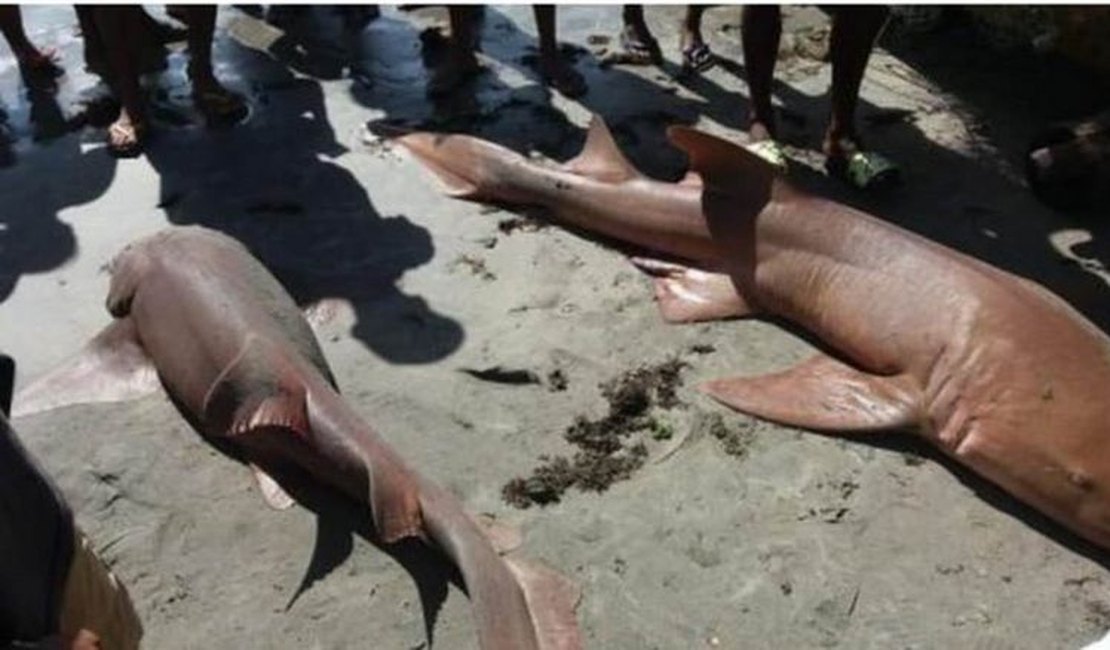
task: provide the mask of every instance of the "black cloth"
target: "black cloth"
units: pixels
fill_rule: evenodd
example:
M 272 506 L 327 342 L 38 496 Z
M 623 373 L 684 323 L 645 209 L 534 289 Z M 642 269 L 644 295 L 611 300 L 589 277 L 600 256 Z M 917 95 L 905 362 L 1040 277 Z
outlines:
M 74 549 L 74 525 L 71 512 L 57 489 L 23 447 L 4 416 L 0 416 L 0 647 L 19 641 L 35 641 L 56 633 L 64 587 Z

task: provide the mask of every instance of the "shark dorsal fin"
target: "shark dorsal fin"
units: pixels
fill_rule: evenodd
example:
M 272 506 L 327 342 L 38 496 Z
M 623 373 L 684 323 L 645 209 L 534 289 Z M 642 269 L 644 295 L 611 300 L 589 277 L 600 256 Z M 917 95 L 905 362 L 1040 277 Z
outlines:
M 644 177 L 622 154 L 604 120 L 595 114 L 591 120 L 585 145 L 581 153 L 564 165 L 564 169 L 572 173 L 607 182 L 621 182 Z

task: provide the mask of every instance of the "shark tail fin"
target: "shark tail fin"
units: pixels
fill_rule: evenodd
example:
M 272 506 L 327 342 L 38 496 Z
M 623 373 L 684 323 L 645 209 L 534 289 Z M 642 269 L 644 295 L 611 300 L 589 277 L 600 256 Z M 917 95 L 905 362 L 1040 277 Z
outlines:
M 575 614 L 580 597 L 578 587 L 563 575 L 540 564 L 504 555 L 522 544 L 519 532 L 511 527 L 469 516 L 454 496 L 425 480 L 421 486 L 421 500 L 427 534 L 457 565 L 464 579 L 471 603 L 481 647 L 529 650 L 581 650 L 583 645 Z

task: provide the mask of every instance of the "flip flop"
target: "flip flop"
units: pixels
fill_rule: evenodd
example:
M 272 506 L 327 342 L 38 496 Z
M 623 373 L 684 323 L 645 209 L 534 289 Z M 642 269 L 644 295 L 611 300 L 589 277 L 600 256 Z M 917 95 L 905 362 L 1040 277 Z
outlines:
M 108 148 L 115 157 L 128 158 L 138 156 L 141 152 L 145 144 L 147 127 L 140 123 L 132 122 L 125 126 L 120 124 L 118 120 L 108 126 Z M 121 143 L 116 143 L 124 139 L 128 141 Z M 115 135 L 119 138 L 114 141 Z
M 662 51 L 654 36 L 643 39 L 628 25 L 620 33 L 619 41 L 623 51 L 618 58 L 620 63 L 632 65 L 660 65 L 663 61 Z
M 768 139 L 749 144 L 745 148 L 750 152 L 758 156 L 771 165 L 781 174 L 786 174 L 788 171 L 788 159 L 785 152 L 781 146 L 776 140 Z
M 829 157 L 826 161 L 825 167 L 830 176 L 840 179 L 856 189 L 866 191 L 875 191 L 885 189 L 897 184 L 900 178 L 900 170 L 897 165 L 885 157 L 873 151 L 856 151 L 844 156 Z
M 683 71 L 687 73 L 700 73 L 710 69 L 716 65 L 717 61 L 716 57 L 705 43 L 697 43 L 684 48 L 682 54 L 683 61 L 682 66 Z

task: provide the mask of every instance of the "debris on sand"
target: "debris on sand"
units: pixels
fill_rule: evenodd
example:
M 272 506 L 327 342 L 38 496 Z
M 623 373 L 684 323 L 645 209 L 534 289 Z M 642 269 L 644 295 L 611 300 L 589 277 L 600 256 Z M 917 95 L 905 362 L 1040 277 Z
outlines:
M 914 452 L 906 451 L 901 454 L 904 464 L 908 466 L 918 466 L 923 464 L 927 461 L 924 457 Z
M 507 503 L 519 508 L 556 503 L 570 487 L 600 492 L 616 482 L 629 478 L 646 461 L 648 450 L 644 440 L 659 439 L 661 431 L 668 427 L 651 414 L 652 407 L 670 409 L 680 405 L 675 389 L 682 383 L 680 373 L 687 364 L 676 357 L 663 363 L 637 368 L 601 385 L 601 393 L 609 402 L 609 414 L 594 421 L 580 415 L 564 433 L 564 438 L 579 449 L 573 456 L 540 457 L 541 464 L 526 478 L 514 478 L 503 487 L 502 494 Z
M 694 354 L 703 355 L 712 353 L 716 351 L 716 347 L 711 344 L 695 344 L 690 346 L 689 351 Z
M 850 476 L 844 479 L 819 481 L 813 486 L 819 491 L 826 495 L 825 503 L 810 507 L 798 515 L 798 521 L 814 519 L 831 524 L 839 524 L 851 511 L 850 503 L 852 495 L 860 488 L 860 483 Z
M 519 230 L 526 232 L 534 232 L 544 228 L 546 224 L 524 216 L 514 216 L 509 218 L 503 219 L 498 222 L 498 228 L 501 233 L 505 235 L 510 235 Z
M 560 369 L 555 369 L 548 374 L 547 378 L 547 382 L 550 392 L 560 392 L 566 390 L 569 382 L 564 372 Z
M 707 433 L 718 441 L 726 454 L 738 458 L 743 458 L 748 454 L 749 448 L 754 440 L 754 435 L 749 427 L 731 428 L 726 425 L 722 415 L 716 412 L 704 414 L 698 424 Z
M 524 369 L 511 369 L 500 366 L 495 366 L 483 369 L 462 368 L 461 371 L 477 379 L 489 382 L 513 385 L 540 384 L 540 379 L 534 372 Z
M 455 259 L 451 265 L 452 267 L 465 266 L 470 270 L 472 274 L 478 276 L 485 281 L 492 281 L 496 279 L 496 275 L 487 269 L 484 259 L 478 256 L 464 254 Z

